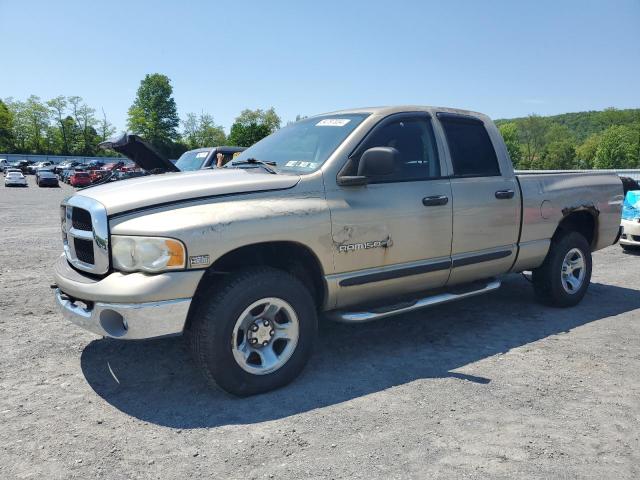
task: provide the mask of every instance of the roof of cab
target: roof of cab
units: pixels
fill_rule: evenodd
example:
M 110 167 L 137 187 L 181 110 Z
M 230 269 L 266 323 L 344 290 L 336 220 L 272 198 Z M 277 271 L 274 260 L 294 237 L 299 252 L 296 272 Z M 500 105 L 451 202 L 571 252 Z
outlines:
M 373 114 L 383 116 L 399 113 L 423 111 L 433 114 L 440 112 L 447 113 L 451 113 L 476 117 L 484 119 L 488 119 L 489 117 L 482 113 L 469 110 L 447 107 L 426 106 L 414 105 L 400 105 L 398 106 L 383 106 L 348 109 L 324 113 L 318 116 L 341 114 L 356 114 L 360 113 Z

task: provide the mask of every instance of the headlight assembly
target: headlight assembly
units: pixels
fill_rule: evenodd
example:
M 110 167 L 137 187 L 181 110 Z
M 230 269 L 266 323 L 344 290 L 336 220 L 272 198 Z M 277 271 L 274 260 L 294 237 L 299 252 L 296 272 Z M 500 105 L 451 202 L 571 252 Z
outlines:
M 112 259 L 114 268 L 121 271 L 129 272 L 138 271 L 155 273 L 167 270 L 182 269 L 186 266 L 186 249 L 182 242 L 174 239 L 159 237 L 125 236 L 114 235 L 111 238 Z

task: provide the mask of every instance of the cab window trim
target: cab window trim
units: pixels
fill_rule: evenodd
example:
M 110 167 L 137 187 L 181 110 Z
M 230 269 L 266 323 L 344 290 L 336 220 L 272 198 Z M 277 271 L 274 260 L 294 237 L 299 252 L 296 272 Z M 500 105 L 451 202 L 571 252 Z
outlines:
M 436 116 L 441 126 L 444 137 L 445 145 L 448 151 L 449 157 L 451 161 L 452 172 L 449 176 L 450 179 L 462 179 L 485 178 L 504 177 L 497 151 L 490 134 L 483 120 L 474 116 L 465 114 L 446 112 L 436 112 Z M 445 126 L 447 121 L 468 124 L 479 125 L 484 129 L 495 157 L 497 169 L 497 173 L 489 175 L 485 174 L 455 174 L 455 165 L 453 157 L 451 153 L 450 143 Z
M 348 156 L 344 164 L 338 173 L 337 177 L 345 175 L 345 171 L 350 165 L 354 158 L 359 158 L 366 149 L 365 147 L 368 140 L 388 124 L 403 120 L 425 120 L 430 128 L 434 143 L 434 149 L 440 172 L 443 172 L 443 157 L 439 149 L 437 138 L 437 134 L 433 124 L 433 117 L 429 112 L 423 111 L 416 111 L 412 112 L 401 112 L 389 115 L 381 119 L 374 125 L 370 129 L 365 136 L 361 139 Z M 430 176 L 387 180 L 381 179 L 377 180 L 373 179 L 367 183 L 370 185 L 377 184 L 396 183 L 419 182 L 450 179 L 450 176 L 440 176 L 436 177 Z

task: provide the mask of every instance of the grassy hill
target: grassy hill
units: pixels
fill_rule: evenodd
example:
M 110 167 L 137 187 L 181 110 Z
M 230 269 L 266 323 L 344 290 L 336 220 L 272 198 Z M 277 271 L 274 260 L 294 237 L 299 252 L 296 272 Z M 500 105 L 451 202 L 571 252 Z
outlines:
M 554 124 L 567 127 L 569 131 L 577 142 L 581 143 L 588 138 L 592 134 L 601 132 L 611 126 L 618 125 L 630 125 L 640 122 L 640 108 L 636 109 L 619 109 L 610 108 L 600 111 L 589 111 L 569 113 L 543 117 L 550 125 Z M 519 117 L 510 119 L 500 119 L 495 122 L 499 125 L 514 121 L 519 126 L 529 117 Z
M 640 109 L 621 109 L 609 108 L 602 111 L 588 111 L 546 116 L 530 115 L 526 117 L 507 119 L 500 119 L 495 122 L 499 127 L 514 163 L 520 168 L 548 169 L 585 168 L 640 168 Z

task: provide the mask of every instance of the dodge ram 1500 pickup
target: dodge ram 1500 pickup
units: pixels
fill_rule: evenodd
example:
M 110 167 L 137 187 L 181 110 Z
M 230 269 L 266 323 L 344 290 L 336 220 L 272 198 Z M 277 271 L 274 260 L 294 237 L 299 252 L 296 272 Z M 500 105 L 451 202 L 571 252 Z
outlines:
M 619 177 L 609 174 L 516 174 L 498 129 L 486 115 L 454 109 L 412 106 L 356 109 L 321 115 L 296 122 L 261 140 L 219 170 L 160 174 L 85 189 L 66 199 L 61 206 L 63 253 L 54 267 L 56 301 L 67 319 L 99 335 L 121 339 L 141 339 L 184 334 L 205 376 L 224 390 L 242 396 L 271 390 L 289 382 L 300 373 L 311 354 L 319 317 L 358 323 L 497 290 L 504 273 L 530 271 L 536 298 L 547 304 L 565 308 L 579 303 L 589 286 L 592 266 L 591 253 L 618 241 L 623 191 Z

